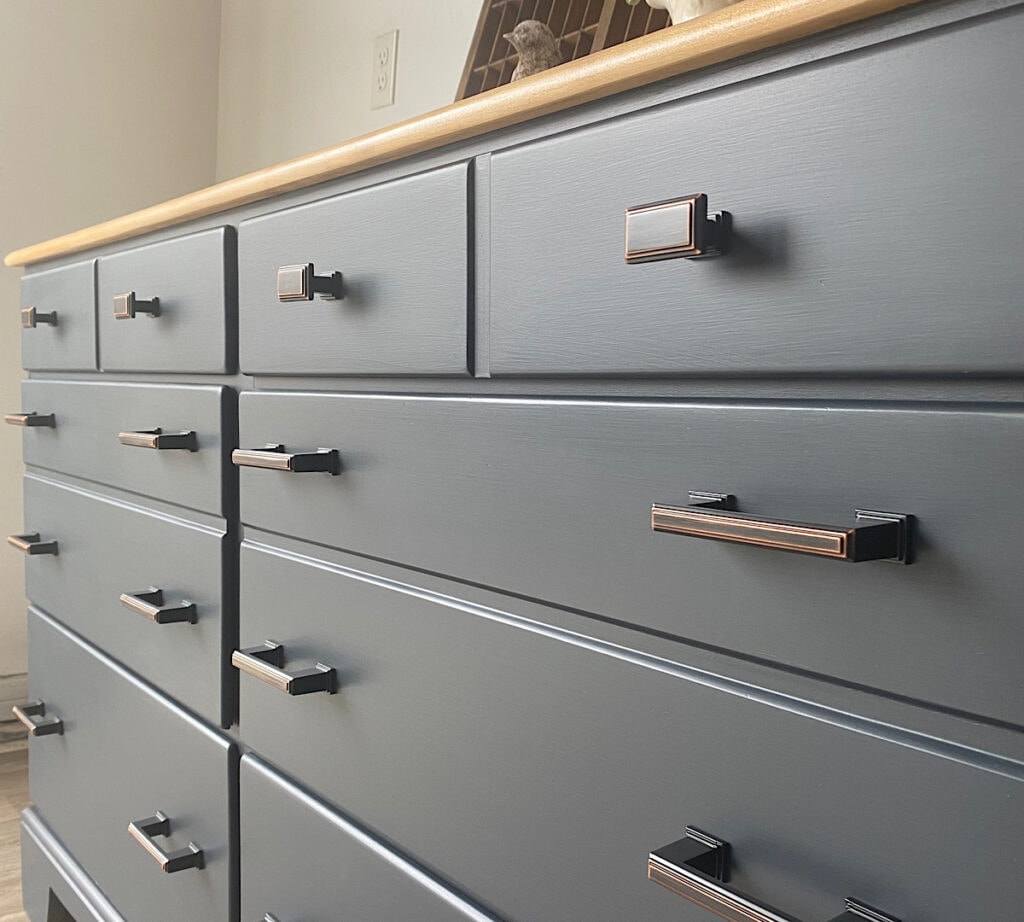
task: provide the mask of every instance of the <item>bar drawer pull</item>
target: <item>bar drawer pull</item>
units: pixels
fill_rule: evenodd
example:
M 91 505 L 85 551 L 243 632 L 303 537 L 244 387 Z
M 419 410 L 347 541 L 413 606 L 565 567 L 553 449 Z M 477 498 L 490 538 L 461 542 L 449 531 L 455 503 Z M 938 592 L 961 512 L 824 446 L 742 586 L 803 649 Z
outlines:
M 7 540 L 10 545 L 20 550 L 27 555 L 31 556 L 42 555 L 58 556 L 58 544 L 57 540 L 43 541 L 39 533 L 32 533 L 28 534 L 7 536 Z
M 132 611 L 158 624 L 179 623 L 185 622 L 195 624 L 197 620 L 196 605 L 188 600 L 182 600 L 176 605 L 165 605 L 163 589 L 151 587 L 147 590 L 133 593 L 122 593 L 119 598 L 122 605 Z
M 161 311 L 159 298 L 155 297 L 147 300 L 138 299 L 134 290 L 124 293 L 113 295 L 113 314 L 116 319 L 133 319 L 139 314 L 145 314 L 152 318 L 160 317 Z
M 169 817 L 158 811 L 155 815 L 129 823 L 128 832 L 135 840 L 157 863 L 165 873 L 174 873 L 190 868 L 202 869 L 205 865 L 203 850 L 193 842 L 189 842 L 188 847 L 170 852 L 164 850 L 154 841 L 153 836 L 168 836 L 171 830 Z
M 263 449 L 235 449 L 232 453 L 232 462 L 237 466 L 251 467 L 277 470 L 294 473 L 325 472 L 336 475 L 341 472 L 340 455 L 336 449 L 319 448 L 310 452 L 286 452 L 284 444 L 270 443 Z
M 284 670 L 284 646 L 268 639 L 262 645 L 233 651 L 231 660 L 234 667 L 290 695 L 301 695 L 318 692 L 337 693 L 337 674 L 335 668 L 317 662 L 314 667 L 289 673 Z
M 319 276 L 314 274 L 314 265 L 309 263 L 280 267 L 277 273 L 277 291 L 279 302 L 312 301 L 316 293 L 324 300 L 340 300 L 344 298 L 343 276 L 342 272 L 333 272 L 328 275 Z
M 686 837 L 650 853 L 648 861 L 648 879 L 693 902 L 728 922 L 801 922 L 794 917 L 762 903 L 728 885 L 731 847 L 728 843 L 691 826 L 686 826 Z M 847 898 L 845 911 L 829 922 L 901 922 L 897 918 L 852 898 Z
M 671 200 L 627 208 L 625 226 L 625 260 L 628 265 L 675 258 L 699 259 L 722 255 L 728 251 L 731 226 L 730 212 L 717 212 L 709 214 L 707 196 L 701 193 Z
M 25 726 L 31 737 L 38 737 L 56 734 L 63 735 L 64 729 L 63 721 L 58 717 L 54 715 L 47 716 L 44 701 L 33 701 L 20 706 L 12 706 L 12 712 L 18 721 Z
M 29 412 L 5 414 L 4 419 L 6 424 L 25 427 L 43 427 L 56 428 L 56 422 L 54 414 L 41 414 L 34 411 Z
M 858 524 L 849 526 L 831 526 L 768 518 L 735 511 L 735 497 L 729 494 L 690 492 L 690 505 L 683 507 L 653 504 L 651 511 L 651 530 L 766 547 L 853 562 L 873 560 L 890 560 L 905 564 L 911 563 L 909 516 L 904 514 L 861 510 L 854 510 Z
M 42 324 L 54 326 L 58 326 L 58 316 L 56 311 L 48 312 L 39 312 L 36 307 L 27 307 L 21 310 L 21 326 L 25 329 L 33 329 Z
M 190 430 L 182 430 L 170 432 L 165 432 L 160 428 L 150 430 L 124 431 L 118 433 L 118 440 L 121 444 L 126 446 L 160 450 L 186 450 L 192 452 L 198 451 L 198 444 L 196 433 Z

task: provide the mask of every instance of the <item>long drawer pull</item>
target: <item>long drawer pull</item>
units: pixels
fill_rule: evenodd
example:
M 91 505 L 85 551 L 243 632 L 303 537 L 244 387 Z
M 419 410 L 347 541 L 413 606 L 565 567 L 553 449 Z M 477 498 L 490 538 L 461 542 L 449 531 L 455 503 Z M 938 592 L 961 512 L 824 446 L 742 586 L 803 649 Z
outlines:
M 290 673 L 284 670 L 284 646 L 274 641 L 269 640 L 258 646 L 233 651 L 231 660 L 234 667 L 290 695 L 301 695 L 318 692 L 337 693 L 337 674 L 335 668 L 317 662 L 314 667 Z
M 29 556 L 46 555 L 57 556 L 59 551 L 57 540 L 43 541 L 39 533 L 29 533 L 31 534 L 12 535 L 7 537 L 8 543 Z
M 729 843 L 688 825 L 685 837 L 651 853 L 648 860 L 648 879 L 691 901 L 728 922 L 801 922 L 794 917 L 758 901 L 728 885 L 731 849 Z M 897 918 L 851 898 L 847 898 L 845 911 L 829 922 L 901 922 Z
M 324 300 L 339 300 L 344 298 L 343 273 L 335 271 L 328 275 L 319 276 L 315 274 L 313 263 L 279 267 L 277 274 L 277 291 L 279 302 L 312 301 L 316 293 Z
M 56 311 L 48 312 L 39 312 L 36 307 L 27 307 L 21 310 L 21 326 L 25 329 L 33 329 L 42 324 L 54 326 L 58 326 L 58 315 Z
M 122 605 L 132 611 L 158 624 L 179 623 L 185 622 L 193 624 L 197 622 L 196 605 L 188 600 L 181 600 L 177 605 L 165 605 L 163 589 L 151 587 L 146 591 L 130 593 L 122 593 L 119 598 Z
M 724 494 L 690 492 L 690 505 L 682 507 L 654 503 L 651 510 L 651 526 L 653 530 L 790 551 L 848 561 L 890 560 L 906 564 L 911 563 L 909 515 L 856 509 L 857 526 L 833 526 L 766 518 L 735 511 L 735 496 Z
M 234 465 L 284 471 L 293 473 L 326 472 L 337 476 L 341 471 L 341 462 L 339 452 L 335 449 L 320 448 L 310 452 L 286 452 L 284 444 L 270 443 L 263 449 L 235 449 L 232 453 L 232 461 Z
M 198 444 L 196 433 L 190 430 L 182 430 L 170 432 L 165 432 L 160 428 L 150 430 L 124 431 L 118 433 L 118 441 L 124 446 L 161 450 L 186 450 L 192 452 L 198 451 Z
M 189 842 L 188 847 L 169 852 L 160 847 L 154 840 L 153 836 L 168 836 L 171 830 L 169 818 L 159 811 L 154 815 L 143 819 L 130 822 L 128 826 L 128 832 L 135 840 L 157 863 L 165 873 L 173 873 L 190 868 L 202 869 L 205 865 L 203 850 L 193 842 Z
M 160 300 L 155 297 L 147 300 L 139 299 L 134 291 L 113 295 L 113 314 L 116 319 L 133 319 L 139 314 L 145 314 L 152 318 L 159 317 L 161 313 Z
M 55 715 L 46 716 L 45 702 L 35 701 L 19 706 L 12 707 L 12 712 L 18 721 L 24 725 L 32 737 L 38 737 L 56 734 L 63 735 L 64 729 L 63 721 Z
M 29 412 L 5 414 L 4 419 L 6 424 L 25 427 L 43 427 L 56 428 L 55 414 L 41 414 L 34 411 Z

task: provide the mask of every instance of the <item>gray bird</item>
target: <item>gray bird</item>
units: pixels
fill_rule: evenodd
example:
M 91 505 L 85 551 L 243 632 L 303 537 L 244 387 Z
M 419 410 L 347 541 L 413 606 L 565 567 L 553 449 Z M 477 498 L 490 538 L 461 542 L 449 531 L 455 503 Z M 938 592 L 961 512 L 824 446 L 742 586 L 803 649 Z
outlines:
M 512 74 L 511 82 L 532 75 L 562 63 L 558 50 L 557 40 L 547 25 L 537 20 L 526 20 L 517 24 L 511 33 L 504 33 L 503 37 L 513 45 L 519 56 L 518 64 Z

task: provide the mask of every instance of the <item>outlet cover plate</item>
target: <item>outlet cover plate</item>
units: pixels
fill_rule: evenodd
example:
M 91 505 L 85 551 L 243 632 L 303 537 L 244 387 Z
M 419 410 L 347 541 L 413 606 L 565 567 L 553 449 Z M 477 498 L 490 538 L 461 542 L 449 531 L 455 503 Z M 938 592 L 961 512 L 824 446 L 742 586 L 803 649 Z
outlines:
M 373 48 L 371 91 L 371 108 L 376 109 L 395 104 L 395 85 L 397 58 L 398 30 L 394 30 L 375 38 Z

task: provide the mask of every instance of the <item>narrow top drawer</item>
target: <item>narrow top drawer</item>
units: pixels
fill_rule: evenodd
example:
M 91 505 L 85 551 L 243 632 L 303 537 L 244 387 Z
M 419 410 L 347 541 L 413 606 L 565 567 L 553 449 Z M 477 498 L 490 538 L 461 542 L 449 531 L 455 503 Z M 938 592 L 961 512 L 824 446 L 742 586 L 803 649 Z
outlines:
M 494 155 L 491 162 L 491 370 L 493 374 L 903 373 L 1024 372 L 1024 325 L 1019 308 L 1024 282 L 1024 225 L 1014 204 L 1024 196 L 1020 128 L 1020 88 L 1024 81 L 1024 15 L 1020 13 L 947 32 L 931 34 L 690 99 Z M 624 210 L 696 193 L 707 193 L 709 208 L 732 212 L 734 229 L 731 252 L 708 260 L 671 259 L 628 266 L 624 259 Z M 671 227 L 644 240 L 651 249 L 682 237 Z M 971 61 L 970 68 L 949 66 L 951 61 Z
M 236 266 L 234 228 L 222 227 L 122 252 L 99 260 L 98 277 L 98 301 L 101 367 L 108 371 L 223 373 L 235 371 Z
M 253 374 L 463 374 L 467 372 L 468 290 L 468 163 L 460 164 L 243 222 L 239 228 L 240 360 L 242 371 Z M 313 300 L 304 300 L 296 287 L 290 300 L 279 300 L 279 269 L 311 265 L 314 275 L 330 281 L 341 298 L 327 298 L 309 293 Z M 287 278 L 280 284 L 291 292 Z
M 22 365 L 27 370 L 91 370 L 96 369 L 95 259 L 64 267 L 25 275 L 21 281 L 22 341 Z

